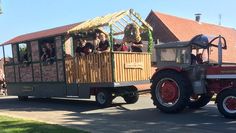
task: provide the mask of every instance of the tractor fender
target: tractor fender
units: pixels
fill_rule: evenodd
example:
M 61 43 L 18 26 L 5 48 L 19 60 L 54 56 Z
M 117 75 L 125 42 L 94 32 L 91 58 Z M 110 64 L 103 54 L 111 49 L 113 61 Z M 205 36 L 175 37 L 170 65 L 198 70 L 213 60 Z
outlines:
M 235 89 L 231 87 L 228 87 L 221 90 L 221 91 L 217 93 L 215 101 L 215 103 L 218 103 L 220 95 L 222 92 L 232 89 Z
M 151 83 L 154 79 L 160 72 L 165 71 L 174 71 L 179 73 L 182 72 L 182 68 L 178 67 L 165 67 L 161 68 L 157 68 L 155 72 L 154 73 L 151 78 Z

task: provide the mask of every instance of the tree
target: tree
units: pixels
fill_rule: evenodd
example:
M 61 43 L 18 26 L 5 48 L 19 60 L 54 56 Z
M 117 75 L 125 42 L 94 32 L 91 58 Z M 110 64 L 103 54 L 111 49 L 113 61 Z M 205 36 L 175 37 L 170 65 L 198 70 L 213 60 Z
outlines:
M 1 4 L 1 0 L 0 1 L 0 14 L 2 14 L 2 9 Z

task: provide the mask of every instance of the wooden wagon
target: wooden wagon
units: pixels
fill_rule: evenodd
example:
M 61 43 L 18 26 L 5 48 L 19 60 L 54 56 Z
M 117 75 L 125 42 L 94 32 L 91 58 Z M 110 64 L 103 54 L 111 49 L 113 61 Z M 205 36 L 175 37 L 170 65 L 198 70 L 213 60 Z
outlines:
M 127 103 L 135 103 L 138 99 L 137 88 L 133 85 L 148 83 L 150 82 L 151 70 L 151 56 L 150 52 L 152 43 L 152 28 L 136 13 L 131 9 L 110 14 L 79 23 L 42 31 L 19 36 L 1 44 L 5 60 L 7 55 L 9 56 L 6 49 L 7 45 L 11 46 L 12 53 L 10 61 L 5 61 L 4 69 L 7 83 L 8 85 L 8 95 L 14 95 L 18 96 L 19 100 L 26 100 L 28 96 L 43 97 L 67 97 L 90 98 L 91 95 L 96 95 L 96 100 L 99 105 L 103 106 L 107 106 L 111 104 L 113 99 L 118 96 L 122 96 Z M 113 51 L 113 38 L 119 39 L 123 37 L 126 24 L 135 23 L 140 28 L 141 34 L 147 34 L 145 38 L 148 38 L 148 46 L 146 52 L 123 52 Z M 76 37 L 80 35 L 85 35 L 89 41 L 89 35 L 96 31 L 100 31 L 108 35 L 111 49 L 111 51 L 98 54 L 91 54 L 84 56 L 76 56 L 75 49 Z M 42 48 L 46 42 L 54 45 L 55 53 L 55 57 L 52 62 L 46 63 L 40 58 L 42 55 Z M 26 61 L 23 59 L 27 57 Z

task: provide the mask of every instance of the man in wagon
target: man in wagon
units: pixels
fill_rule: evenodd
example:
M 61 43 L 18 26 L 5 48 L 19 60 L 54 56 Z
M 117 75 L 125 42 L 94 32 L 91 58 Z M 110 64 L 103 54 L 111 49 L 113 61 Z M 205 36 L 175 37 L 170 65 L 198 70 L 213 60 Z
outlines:
M 110 52 L 110 48 L 109 41 L 107 39 L 105 34 L 104 33 L 100 33 L 100 37 L 99 35 L 100 40 L 97 51 L 98 53 L 109 52 Z
M 47 43 L 47 48 L 49 52 L 49 55 L 47 61 L 51 63 L 52 65 L 55 60 L 56 58 L 56 53 L 55 48 L 53 44 Z
M 79 56 L 84 56 L 89 54 L 93 52 L 94 50 L 94 45 L 88 42 L 84 39 L 80 39 L 79 44 L 79 45 L 76 49 L 76 55 Z
M 143 44 L 141 40 L 137 42 L 131 42 L 132 53 L 133 52 L 142 52 Z

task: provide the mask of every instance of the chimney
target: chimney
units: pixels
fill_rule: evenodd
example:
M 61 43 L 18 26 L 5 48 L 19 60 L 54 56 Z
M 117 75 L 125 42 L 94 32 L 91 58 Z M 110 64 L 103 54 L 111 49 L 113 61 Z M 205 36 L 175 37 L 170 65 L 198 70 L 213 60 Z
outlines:
M 200 23 L 201 16 L 202 14 L 201 13 L 197 13 L 196 15 L 195 13 L 195 21 L 196 21 Z

